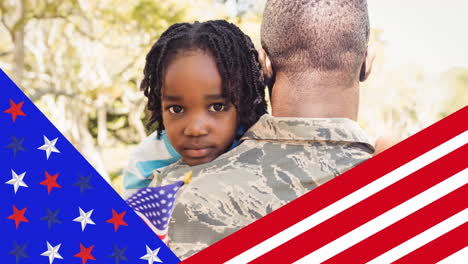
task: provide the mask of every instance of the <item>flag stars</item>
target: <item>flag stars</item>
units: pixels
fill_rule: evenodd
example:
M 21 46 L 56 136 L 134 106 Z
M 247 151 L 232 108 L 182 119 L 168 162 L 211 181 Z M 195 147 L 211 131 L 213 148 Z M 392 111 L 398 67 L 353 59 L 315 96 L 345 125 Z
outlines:
M 13 214 L 8 217 L 8 219 L 13 220 L 15 221 L 16 229 L 18 229 L 19 224 L 22 222 L 29 222 L 28 219 L 26 219 L 24 215 L 27 208 L 22 208 L 24 209 L 18 210 L 13 204 Z
M 13 123 L 16 121 L 17 116 L 26 116 L 26 115 L 21 109 L 24 103 L 24 101 L 21 101 L 21 102 L 17 104 L 11 99 L 9 100 L 10 104 L 10 108 L 4 111 L 4 113 L 6 113 L 11 114 Z
M 82 264 L 87 264 L 85 263 L 89 260 L 97 260 L 91 254 L 92 249 L 93 251 L 94 246 L 95 245 L 93 245 L 88 248 L 87 248 L 80 243 L 80 252 L 73 256 L 82 259 Z
M 52 152 L 60 153 L 60 151 L 55 147 L 56 141 L 57 143 L 58 138 L 56 138 L 51 141 L 44 135 L 44 145 L 41 146 L 37 149 L 42 150 L 44 150 L 46 153 L 46 158 L 47 160 L 50 156 Z
M 77 151 L 67 152 L 68 143 L 26 97 L 12 96 L 10 101 L 8 97 L 1 103 L 0 114 L 4 125 L 0 125 L 1 140 L 0 145 L 0 164 L 2 168 L 0 172 L 0 196 L 4 197 L 0 218 L 0 243 L 0 263 L 27 263 L 58 264 L 73 263 L 77 264 L 110 263 L 108 264 L 143 263 L 160 264 L 165 259 L 166 247 L 154 235 L 153 231 L 147 228 L 143 221 L 134 215 L 126 216 L 126 207 L 121 207 L 121 201 L 111 199 L 106 202 L 94 192 L 98 187 L 112 188 L 95 173 L 93 169 Z M 142 191 L 138 205 L 147 210 L 155 208 L 152 192 Z M 11 87 L 13 94 L 18 94 L 18 88 L 0 71 L 0 79 L 6 80 L 5 91 L 7 96 Z M 59 168 L 71 165 L 75 165 L 75 173 L 71 174 Z M 118 235 L 110 244 L 96 236 L 112 238 L 112 234 Z M 167 196 L 172 187 L 159 196 L 169 202 Z M 70 224 L 75 233 L 65 232 Z M 141 235 L 133 240 L 131 235 L 137 233 Z M 83 231 L 80 236 L 77 223 Z M 120 239 L 127 244 L 116 243 Z M 145 238 L 148 245 L 145 251 Z M 132 242 L 137 247 L 131 248 Z M 76 207 L 80 210 L 77 216 Z
M 23 187 L 28 187 L 24 181 L 23 180 L 25 176 L 26 172 L 23 172 L 23 173 L 19 175 L 13 170 L 11 170 L 12 174 L 12 179 L 11 179 L 5 183 L 13 185 L 15 195 L 18 190 L 20 186 Z
M 114 247 L 114 252 L 110 255 L 107 257 L 115 259 L 115 263 L 118 264 L 120 264 L 120 261 L 126 261 L 128 260 L 126 256 L 125 257 L 125 252 L 127 248 L 125 247 L 121 249 L 119 249 L 115 244 Z
M 11 136 L 11 142 L 6 148 L 12 149 L 15 158 L 16 157 L 17 152 L 21 151 L 25 152 L 26 150 L 22 145 L 25 138 L 24 137 L 19 139 L 18 140 L 15 136 Z
M 59 209 L 52 211 L 48 208 L 46 210 L 46 216 L 42 217 L 40 220 L 49 222 L 48 223 L 48 228 L 51 229 L 54 223 L 57 223 L 61 224 L 61 222 L 57 217 L 59 210 Z
M 20 263 L 18 262 L 22 259 L 20 258 L 27 258 L 28 256 L 25 252 L 26 244 L 20 245 L 19 246 L 15 240 L 14 243 L 14 249 L 7 254 L 12 255 L 16 257 L 16 263 Z
M 126 213 L 126 211 L 121 212 L 123 213 L 117 214 L 117 213 L 113 208 L 112 211 L 112 215 L 113 215 L 111 219 L 107 220 L 106 222 L 114 224 L 114 232 L 118 232 L 117 231 L 120 226 L 121 225 L 128 226 L 128 225 L 123 219 L 123 218 Z
M 158 254 L 160 250 L 160 248 L 155 249 L 154 251 L 152 250 L 146 245 L 146 248 L 147 254 L 141 257 L 140 259 L 147 260 L 148 262 L 148 264 L 152 264 L 155 262 L 157 262 L 162 263 L 161 259 L 158 256 Z
M 128 199 L 130 206 L 136 211 L 144 215 L 157 230 L 165 230 L 168 226 L 173 208 L 176 195 L 173 187 L 185 184 L 181 181 L 172 184 L 164 186 L 146 188 L 139 191 Z M 180 188 L 176 189 L 180 191 Z
M 91 176 L 92 175 L 90 175 L 86 177 L 79 175 L 79 179 L 78 182 L 74 183 L 73 186 L 76 186 L 80 188 L 80 193 L 82 193 L 87 189 L 93 189 L 92 185 L 89 183 Z
M 41 256 L 45 256 L 49 258 L 49 264 L 53 264 L 53 262 L 55 258 L 62 259 L 64 258 L 59 254 L 58 250 L 59 251 L 61 244 L 58 244 L 58 245 L 54 247 L 50 245 L 48 241 L 47 242 L 47 251 L 43 252 L 41 255 Z
M 81 224 L 82 230 L 83 232 L 87 224 L 90 224 L 95 225 L 94 221 L 91 219 L 91 215 L 93 211 L 93 209 L 85 213 L 80 207 L 79 210 L 80 216 L 74 219 L 73 221 L 82 223 Z
M 47 190 L 49 195 L 53 187 L 60 188 L 62 187 L 56 181 L 59 174 L 60 173 L 56 173 L 56 174 L 52 176 L 46 171 L 45 172 L 46 179 L 38 184 L 47 186 Z

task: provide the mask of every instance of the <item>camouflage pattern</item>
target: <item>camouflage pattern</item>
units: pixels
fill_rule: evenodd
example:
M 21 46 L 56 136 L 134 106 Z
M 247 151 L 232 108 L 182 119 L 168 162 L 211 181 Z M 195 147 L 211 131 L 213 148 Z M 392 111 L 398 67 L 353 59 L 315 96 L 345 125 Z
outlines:
M 352 120 L 340 118 L 327 119 L 307 118 L 279 118 L 265 115 L 243 135 L 242 144 L 209 163 L 191 167 L 179 161 L 167 167 L 158 178 L 153 180 L 152 185 L 170 184 L 181 179 L 187 171 L 193 170 L 192 182 L 184 186 L 179 192 L 169 228 L 170 247 L 182 260 L 223 238 L 331 179 L 371 157 L 374 151 L 359 126 Z

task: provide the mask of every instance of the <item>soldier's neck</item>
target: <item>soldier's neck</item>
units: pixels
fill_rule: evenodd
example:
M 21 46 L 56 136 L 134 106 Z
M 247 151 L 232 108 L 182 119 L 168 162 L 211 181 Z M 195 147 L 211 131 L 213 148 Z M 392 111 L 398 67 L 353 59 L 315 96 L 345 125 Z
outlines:
M 352 82 L 348 84 L 344 84 L 332 75 L 325 77 L 323 73 L 317 74 L 308 74 L 298 80 L 292 80 L 282 73 L 277 73 L 272 96 L 272 115 L 278 117 L 301 117 L 324 118 L 334 118 L 339 117 L 357 120 L 359 100 L 359 82 Z

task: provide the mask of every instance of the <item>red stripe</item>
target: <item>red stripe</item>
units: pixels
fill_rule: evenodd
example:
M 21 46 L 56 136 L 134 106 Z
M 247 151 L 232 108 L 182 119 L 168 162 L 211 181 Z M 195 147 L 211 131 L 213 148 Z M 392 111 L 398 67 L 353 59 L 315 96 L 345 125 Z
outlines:
M 375 258 L 428 229 L 458 213 L 467 207 L 468 185 L 464 186 L 423 208 L 363 241 L 344 251 L 332 258 L 324 262 L 324 264 L 341 263 L 365 263 Z
M 468 107 L 465 107 L 435 124 L 398 144 L 329 182 L 319 187 L 277 210 L 253 223 L 186 260 L 184 263 L 204 263 L 209 259 L 211 263 L 222 263 L 263 241 L 331 204 L 380 177 L 467 130 L 468 126 L 466 119 L 468 115 Z
M 298 236 L 251 262 L 252 264 L 269 263 L 291 263 L 326 245 L 336 239 L 406 201 L 459 172 L 466 168 L 466 158 L 468 155 L 468 143 L 464 146 L 454 151 L 414 173 L 375 194 L 324 222 Z
M 434 240 L 414 251 L 394 262 L 394 264 L 402 264 L 406 263 L 410 264 L 417 263 L 436 263 L 444 259 L 462 249 L 468 246 L 468 223 L 465 223 Z

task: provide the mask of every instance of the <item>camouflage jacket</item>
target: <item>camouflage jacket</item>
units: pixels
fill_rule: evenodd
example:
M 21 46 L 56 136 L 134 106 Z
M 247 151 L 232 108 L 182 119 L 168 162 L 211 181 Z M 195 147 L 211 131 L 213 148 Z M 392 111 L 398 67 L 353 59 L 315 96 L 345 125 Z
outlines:
M 184 186 L 179 192 L 169 227 L 169 245 L 176 255 L 184 259 L 201 250 L 320 185 L 371 157 L 374 150 L 356 122 L 342 118 L 279 118 L 265 115 L 245 133 L 239 146 L 209 163 L 191 167 L 179 161 L 167 167 L 158 178 L 153 180 L 152 185 L 165 185 L 180 180 L 187 171 L 193 170 L 192 182 Z

